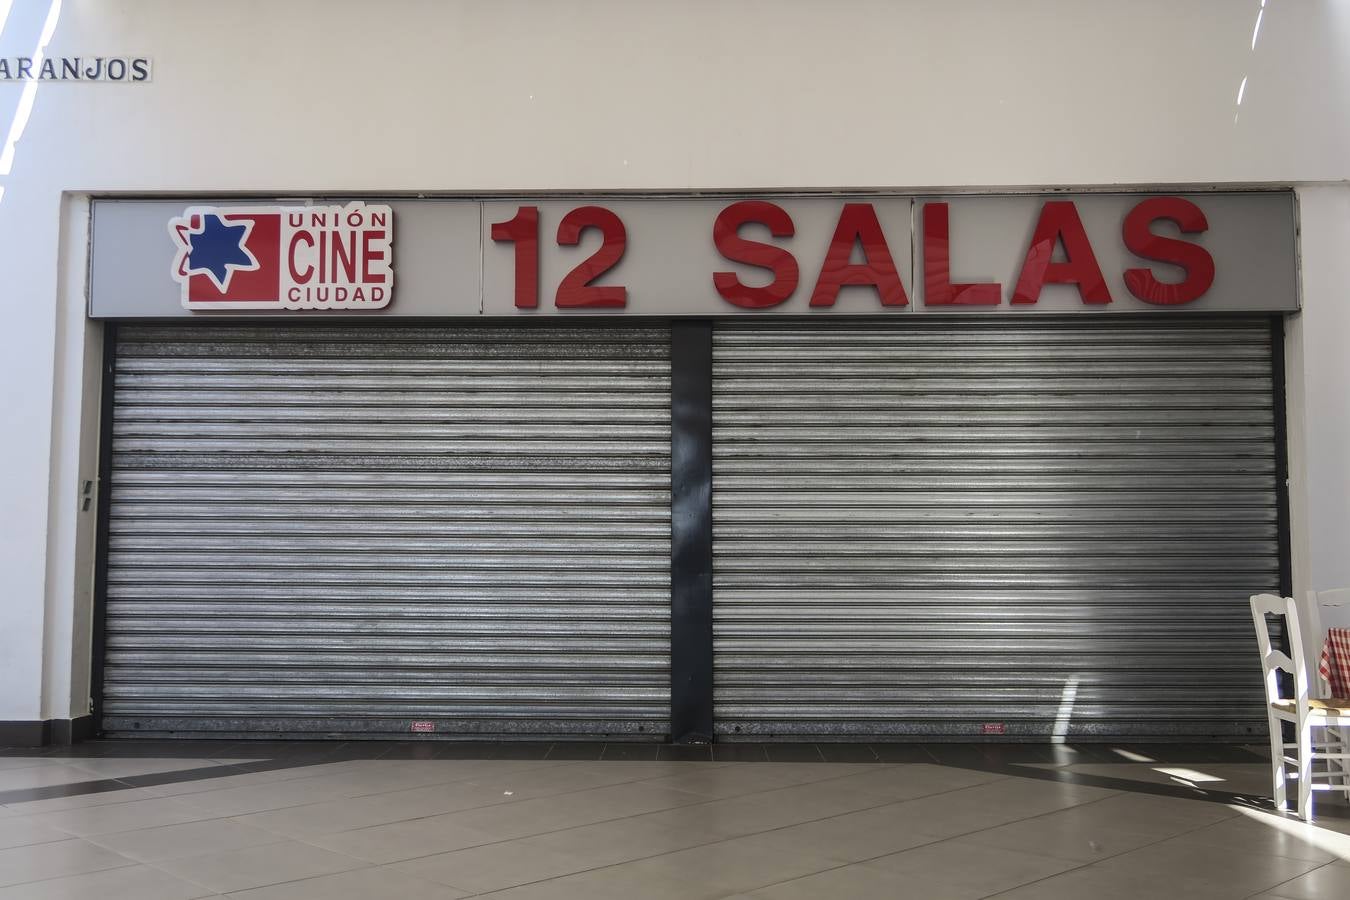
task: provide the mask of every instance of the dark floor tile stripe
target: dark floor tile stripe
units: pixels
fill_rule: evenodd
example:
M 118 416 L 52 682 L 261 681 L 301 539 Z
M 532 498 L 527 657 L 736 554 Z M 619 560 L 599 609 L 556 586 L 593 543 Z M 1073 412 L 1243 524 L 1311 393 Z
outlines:
M 878 755 L 869 744 L 836 744 L 822 743 L 817 746 L 824 760 L 831 763 L 873 763 L 880 762 Z
M 643 744 L 606 743 L 601 759 L 605 761 L 621 760 L 628 761 L 655 761 L 657 758 L 659 743 Z
M 764 745 L 770 762 L 824 762 L 824 758 L 816 743 L 771 743 Z
M 291 760 L 270 760 L 250 764 L 209 766 L 191 769 L 94 780 L 57 785 L 0 791 L 0 805 L 76 796 L 188 782 L 282 769 L 299 768 L 317 764 L 313 761 Z
M 658 745 L 657 760 L 670 761 L 713 762 L 713 757 L 710 745 Z
M 720 762 L 768 762 L 768 756 L 764 744 L 750 744 L 732 743 L 726 744 L 718 743 L 711 746 L 713 760 Z
M 888 743 L 874 743 L 869 745 L 881 763 L 912 763 L 933 764 L 937 761 L 924 745 L 907 743 L 892 744 Z
M 602 757 L 605 747 L 604 742 L 572 742 L 560 741 L 552 745 L 546 757 L 550 761 L 599 761 Z

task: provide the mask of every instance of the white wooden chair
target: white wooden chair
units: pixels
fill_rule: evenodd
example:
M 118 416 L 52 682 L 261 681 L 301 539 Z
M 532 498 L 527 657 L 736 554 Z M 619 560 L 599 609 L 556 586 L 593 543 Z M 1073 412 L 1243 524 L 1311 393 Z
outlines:
M 1342 765 L 1350 756 L 1337 736 L 1328 740 L 1327 728 L 1350 726 L 1350 698 L 1313 698 L 1310 693 L 1310 670 L 1307 664 L 1295 600 L 1262 593 L 1250 598 L 1251 611 L 1260 649 L 1267 703 L 1275 803 L 1279 810 L 1288 810 L 1287 785 L 1291 766 L 1296 770 L 1299 790 L 1298 815 L 1307 822 L 1312 820 L 1312 794 L 1314 790 L 1343 791 L 1350 797 L 1350 787 L 1343 775 Z M 1272 647 L 1267 619 L 1271 615 L 1282 616 L 1292 657 Z M 1294 697 L 1286 698 L 1280 694 L 1278 671 L 1287 672 L 1294 680 Z M 1297 740 L 1290 744 L 1284 743 L 1282 722 L 1292 723 Z M 1318 760 L 1328 765 L 1321 772 L 1314 772 L 1314 764 Z M 1320 729 L 1320 741 L 1314 742 L 1314 729 Z M 1296 750 L 1296 758 L 1286 755 L 1289 750 Z

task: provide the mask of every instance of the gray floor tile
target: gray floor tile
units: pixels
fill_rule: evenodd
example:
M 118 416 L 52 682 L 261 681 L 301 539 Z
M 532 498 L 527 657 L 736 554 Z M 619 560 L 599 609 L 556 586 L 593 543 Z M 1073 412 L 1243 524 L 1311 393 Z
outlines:
M 1112 796 L 1112 792 L 1096 788 L 1035 781 L 1030 779 L 1010 778 L 1003 780 L 906 801 L 897 805 L 898 812 L 910 821 L 923 823 L 923 829 L 938 836 L 954 836 L 997 826 Z
M 0 849 L 37 844 L 69 839 L 69 833 L 38 823 L 25 816 L 0 817 Z
M 470 765 L 465 765 L 460 761 L 429 760 L 355 761 L 349 770 L 319 774 L 304 781 L 311 788 L 333 787 L 342 789 L 342 796 L 362 796 L 372 794 L 411 790 L 444 784 L 458 783 L 482 777 L 507 775 L 516 770 Z M 528 763 L 520 773 L 535 771 L 546 765 L 541 761 Z
M 1272 887 L 1270 894 L 1290 900 L 1343 900 L 1350 895 L 1350 864 L 1340 862 L 1322 866 L 1291 880 Z
M 200 855 L 158 862 L 158 867 L 220 893 L 243 890 L 365 867 L 366 863 L 348 856 L 300 843 L 290 841 L 242 849 Z
M 1151 844 L 1170 834 L 1182 833 L 1187 826 L 1161 821 L 1148 831 L 1136 831 L 1121 825 L 1108 814 L 1097 810 L 1095 803 L 966 834 L 964 839 L 974 845 L 1038 854 L 1081 863 L 1089 863 Z
M 249 772 L 238 774 L 224 774 L 218 777 L 150 786 L 146 790 L 156 796 L 177 797 L 275 783 L 298 780 L 313 776 L 304 768 L 283 768 Z
M 869 792 L 878 798 L 878 802 L 908 799 L 962 789 L 1003 780 L 1009 776 L 1001 774 L 923 764 L 910 765 L 875 765 L 865 767 L 860 771 L 830 780 L 829 784 L 841 789 Z
M 1156 877 L 1170 877 L 1179 884 L 1186 885 L 1201 881 L 1206 890 L 1227 890 L 1232 895 L 1242 896 L 1271 889 L 1318 867 L 1319 863 L 1251 852 L 1238 849 L 1228 849 L 1167 841 L 1142 848 L 1097 863 L 1092 867 L 1119 874 L 1147 873 Z
M 906 876 L 865 864 L 854 864 L 783 882 L 738 895 L 745 900 L 883 900 L 972 900 L 983 895 L 927 877 Z
M 0 771 L 0 792 L 4 792 L 76 783 L 94 780 L 99 777 L 68 764 L 31 766 Z
M 1340 859 L 1339 853 L 1350 855 L 1350 838 L 1343 835 L 1334 835 L 1321 827 L 1270 814 L 1258 813 L 1251 817 L 1241 816 L 1177 836 L 1170 843 L 1250 851 L 1258 854 L 1279 856 L 1322 863 Z
M 328 834 L 444 814 L 456 811 L 494 805 L 511 801 L 500 790 L 465 782 L 456 782 L 451 784 L 295 806 L 237 817 L 242 823 L 298 838 Z
M 359 788 L 345 785 L 340 779 L 316 783 L 314 778 L 284 780 L 223 789 L 181 794 L 177 799 L 217 817 L 236 816 L 352 796 L 362 792 Z
M 500 837 L 459 824 L 443 815 L 306 838 L 307 843 L 373 863 L 391 863 L 496 842 Z
M 731 839 L 619 865 L 616 870 L 636 876 L 639 882 L 645 878 L 661 881 L 682 882 L 693 889 L 718 894 L 745 892 L 770 884 L 803 876 L 837 866 L 836 862 L 819 854 L 801 850 L 791 852 L 765 847 L 744 839 Z
M 496 797 L 509 799 L 520 800 L 588 790 L 601 787 L 647 780 L 649 776 L 641 770 L 609 764 L 596 763 L 592 765 L 551 766 L 547 768 L 481 774 L 474 777 L 471 783 L 482 789 L 496 792 Z
M 853 795 L 835 797 L 825 808 L 816 808 L 806 804 L 809 797 L 772 792 L 708 802 L 683 810 L 669 810 L 649 816 L 648 820 L 672 827 L 695 830 L 713 837 L 732 837 L 789 826 L 871 806 L 869 799 Z
M 469 893 L 484 893 L 568 875 L 593 867 L 581 856 L 550 851 L 523 841 L 512 841 L 473 848 L 396 863 L 389 866 L 400 872 L 453 887 Z
M 135 788 L 128 789 L 7 804 L 8 808 L 17 813 L 29 816 L 74 809 L 82 809 L 140 801 L 158 799 L 162 796 L 157 789 Z
M 1234 888 L 1230 885 L 1211 884 L 1202 879 L 1179 879 L 1172 875 L 1143 872 L 1121 872 L 1104 869 L 1094 865 L 1077 869 L 998 894 L 998 900 L 1173 900 L 1236 900 L 1249 896 L 1250 891 Z
M 630 781 L 656 779 L 688 771 L 720 767 L 727 764 L 718 762 L 706 763 L 696 763 L 662 760 L 658 760 L 654 759 L 636 759 L 589 761 L 562 761 L 549 764 L 555 766 L 560 770 L 571 768 L 583 769 L 612 768 L 634 776 Z
M 4 886 L 132 865 L 132 860 L 80 839 L 79 838 L 0 850 L 0 886 Z
M 641 816 L 559 831 L 527 838 L 512 843 L 534 852 L 561 854 L 576 861 L 579 869 L 607 866 L 680 850 L 717 840 L 719 836 L 697 827 L 672 827 L 657 821 L 651 816 Z
M 1241 813 L 1227 805 L 1197 800 L 1129 793 L 1119 793 L 1081 806 L 1081 814 L 1086 817 L 1099 816 L 1125 830 L 1154 834 L 1163 838 L 1237 817 Z
M 150 863 L 212 853 L 218 853 L 285 841 L 281 835 L 228 820 L 218 819 L 100 835 L 88 838 L 92 842 L 138 861 Z
M 1079 863 L 1038 854 L 984 846 L 959 839 L 919 847 L 869 861 L 868 865 L 908 878 L 920 878 L 935 882 L 950 890 L 969 893 L 972 897 L 981 897 L 1055 875 L 1076 867 Z
M 449 887 L 385 868 L 376 867 L 328 875 L 227 894 L 231 900 L 405 900 L 412 897 L 421 900 L 457 900 L 468 895 Z
M 646 873 L 632 874 L 617 866 L 507 889 L 487 895 L 493 900 L 711 900 L 726 893 L 700 889 L 683 881 L 672 881 L 655 878 Z
M 204 820 L 215 817 L 211 813 L 168 798 L 158 798 L 118 804 L 74 809 L 34 816 L 32 821 L 80 836 L 96 835 Z
M 746 770 L 753 768 L 793 775 L 797 783 L 832 781 L 848 776 L 877 770 L 876 763 L 820 763 L 798 762 L 770 762 L 761 764 L 730 763 L 726 765 Z
M 640 783 L 632 783 L 597 788 L 587 791 L 489 807 L 452 814 L 449 820 L 470 829 L 492 835 L 499 839 L 511 839 L 703 802 L 706 798 L 674 789 Z
M 0 888 L 0 900 L 70 900 L 74 898 L 95 898 L 99 900 L 185 900 L 214 895 L 210 890 L 153 867 L 142 865 L 133 865 L 125 867 L 63 877 Z
M 63 763 L 42 757 L 15 757 L 0 757 L 0 771 L 33 767 L 59 765 Z
M 859 768 L 869 771 L 879 770 L 879 766 L 782 765 L 747 763 L 731 763 L 717 768 L 691 767 L 663 778 L 651 780 L 647 783 L 670 787 L 712 798 L 726 798 L 766 792 L 809 783 L 825 782 L 845 785 L 850 777 L 862 777 L 858 772 Z
M 488 836 L 489 841 L 510 840 L 585 825 L 617 818 L 623 814 L 590 805 L 576 805 L 568 798 L 541 798 L 515 803 L 492 806 L 452 813 L 439 818 L 451 825 Z
M 938 837 L 923 830 L 923 823 L 903 816 L 893 805 L 821 819 L 787 827 L 758 832 L 745 838 L 748 843 L 789 852 L 815 853 L 826 857 L 838 864 L 853 863 L 936 841 Z

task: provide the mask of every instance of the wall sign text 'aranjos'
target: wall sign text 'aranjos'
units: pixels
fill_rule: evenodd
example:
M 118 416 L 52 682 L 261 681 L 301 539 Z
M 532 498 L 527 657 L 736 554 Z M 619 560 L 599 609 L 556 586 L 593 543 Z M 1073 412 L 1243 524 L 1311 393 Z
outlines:
M 62 56 L 58 57 L 0 57 L 0 82 L 14 81 L 67 82 L 112 82 L 143 83 L 152 79 L 152 61 L 147 57 Z

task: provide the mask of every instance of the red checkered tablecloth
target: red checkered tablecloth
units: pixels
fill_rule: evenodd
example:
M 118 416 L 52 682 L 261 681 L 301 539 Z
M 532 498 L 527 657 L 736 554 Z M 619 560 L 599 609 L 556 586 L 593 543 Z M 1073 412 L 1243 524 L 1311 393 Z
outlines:
M 1322 650 L 1318 670 L 1323 687 L 1328 690 L 1327 695 L 1333 697 L 1350 697 L 1350 628 L 1330 628 Z

